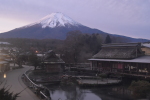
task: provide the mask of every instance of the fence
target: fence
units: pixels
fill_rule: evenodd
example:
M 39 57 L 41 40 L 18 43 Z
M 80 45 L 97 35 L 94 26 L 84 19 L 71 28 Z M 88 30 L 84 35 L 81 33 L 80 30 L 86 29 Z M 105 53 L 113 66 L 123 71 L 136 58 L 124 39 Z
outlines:
M 42 100 L 51 100 L 50 95 L 49 96 L 45 95 L 46 91 L 50 92 L 49 91 L 47 88 L 40 84 L 39 85 L 34 83 L 28 76 L 26 73 L 27 73 L 27 70 L 24 74 L 23 79 L 25 83 L 28 87 L 30 87 L 31 90 Z

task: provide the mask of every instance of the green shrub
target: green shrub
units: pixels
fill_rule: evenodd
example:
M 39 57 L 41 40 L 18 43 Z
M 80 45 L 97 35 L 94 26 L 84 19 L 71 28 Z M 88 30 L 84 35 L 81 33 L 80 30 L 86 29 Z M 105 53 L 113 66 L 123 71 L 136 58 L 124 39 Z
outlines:
M 146 81 L 139 81 L 135 82 L 137 81 L 132 81 L 132 83 L 130 85 L 128 89 L 132 91 L 133 93 L 132 94 L 134 98 L 138 98 L 139 99 L 144 98 L 148 97 L 147 96 L 150 92 L 150 83 Z

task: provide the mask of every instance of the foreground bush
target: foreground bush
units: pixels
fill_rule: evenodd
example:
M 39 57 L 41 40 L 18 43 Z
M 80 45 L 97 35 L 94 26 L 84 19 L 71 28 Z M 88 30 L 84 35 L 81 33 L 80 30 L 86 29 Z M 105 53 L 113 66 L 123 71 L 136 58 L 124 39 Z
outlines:
M 150 92 L 150 83 L 146 81 L 136 81 L 138 82 L 134 81 L 133 81 L 129 87 L 129 89 L 134 93 L 132 94 L 134 98 L 141 99 L 142 98 L 146 98 Z
M 0 100 L 16 100 L 19 94 L 20 93 L 13 94 L 13 92 L 9 92 L 9 89 L 7 89 L 3 87 L 4 88 L 0 88 Z

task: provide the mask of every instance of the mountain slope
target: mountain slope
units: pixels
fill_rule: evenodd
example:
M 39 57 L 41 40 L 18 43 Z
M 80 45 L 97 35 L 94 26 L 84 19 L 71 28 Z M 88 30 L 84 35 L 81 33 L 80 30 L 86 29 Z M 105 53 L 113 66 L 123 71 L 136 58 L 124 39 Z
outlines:
M 70 28 L 64 27 L 56 27 L 52 28 L 48 27 L 42 28 L 42 26 L 38 24 L 28 27 L 24 28 L 21 28 L 15 29 L 8 32 L 6 32 L 2 34 L 0 34 L 0 37 L 7 38 L 32 38 L 42 39 L 49 38 L 61 39 L 65 39 L 66 38 L 66 34 L 70 31 L 77 30 L 79 30 L 84 33 L 97 33 L 105 35 L 107 33 L 105 33 L 101 31 L 96 29 L 92 29 L 85 26 L 76 27 L 72 26 Z
M 61 13 L 53 13 L 49 15 L 48 15 L 45 17 L 41 19 L 41 20 L 29 25 L 28 25 L 24 27 L 29 27 L 34 25 L 39 24 L 43 27 L 42 28 L 50 27 L 51 28 L 60 27 L 64 26 L 62 27 L 68 27 L 69 28 L 71 26 L 81 26 L 79 25 L 83 26 L 81 24 L 75 21 L 69 17 Z
M 105 34 L 105 33 L 101 31 L 96 29 L 92 29 L 83 25 L 81 25 L 81 24 L 77 22 L 65 15 L 61 13 L 53 13 L 49 15 L 41 19 L 41 20 L 29 25 L 19 28 L 12 30 L 8 32 L 6 32 L 2 34 L 0 34 L 0 37 L 7 38 L 14 38 L 18 37 L 19 38 L 36 38 L 40 39 L 51 38 L 60 39 L 64 39 L 66 38 L 66 34 L 70 31 L 77 30 L 79 30 L 84 33 L 96 33 Z
M 97 33 L 101 34 L 104 39 L 108 33 L 106 33 L 102 31 L 97 29 L 93 29 L 83 25 L 77 22 L 65 15 L 61 13 L 53 13 L 49 15 L 36 22 L 26 26 L 19 28 L 17 28 L 8 32 L 7 32 L 0 34 L 0 38 L 29 38 L 44 39 L 48 38 L 59 39 L 65 39 L 68 32 L 70 31 L 79 30 L 83 33 L 87 33 L 91 34 L 93 33 Z M 110 34 L 112 38 L 113 37 L 118 37 L 123 39 L 125 43 L 126 42 L 139 42 L 143 41 L 144 42 L 148 40 L 140 39 L 136 39 L 128 37 L 117 35 Z

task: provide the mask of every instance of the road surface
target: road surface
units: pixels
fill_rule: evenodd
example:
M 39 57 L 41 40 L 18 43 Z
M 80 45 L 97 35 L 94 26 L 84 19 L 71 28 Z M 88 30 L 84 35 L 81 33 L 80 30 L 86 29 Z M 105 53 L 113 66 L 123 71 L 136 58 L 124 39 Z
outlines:
M 5 87 L 10 88 L 10 92 L 17 93 L 21 92 L 22 93 L 18 95 L 20 96 L 16 99 L 19 100 L 41 100 L 28 88 L 26 88 L 26 85 L 22 82 L 21 77 L 24 72 L 34 67 L 30 66 L 24 66 L 24 68 L 17 69 L 9 71 L 4 74 L 6 74 L 6 78 L 2 77 L 4 75 L 1 75 L 0 80 L 3 81 L 3 84 L 0 85 L 0 87 L 4 86 L 5 83 Z

